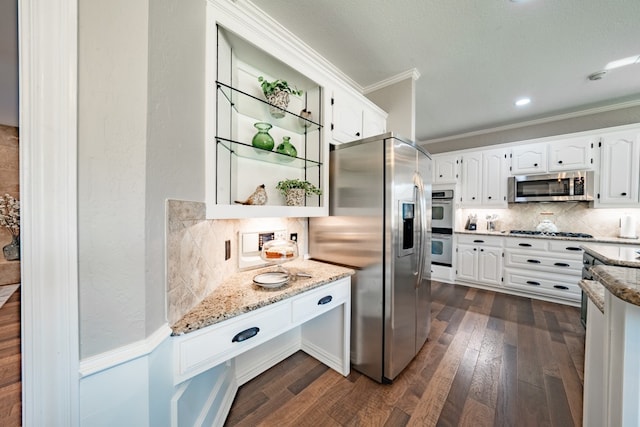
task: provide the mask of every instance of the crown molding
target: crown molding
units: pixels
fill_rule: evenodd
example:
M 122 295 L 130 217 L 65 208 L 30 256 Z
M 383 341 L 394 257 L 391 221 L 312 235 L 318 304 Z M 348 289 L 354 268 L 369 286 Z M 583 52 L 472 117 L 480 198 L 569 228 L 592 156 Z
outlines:
M 414 81 L 418 80 L 420 77 L 420 72 L 415 68 L 411 69 L 393 76 L 374 84 L 364 87 L 362 91 L 365 94 L 373 92 L 388 86 L 392 85 L 410 78 Z
M 459 134 L 438 138 L 420 141 L 419 144 L 430 144 L 465 138 L 504 131 L 549 123 L 564 120 L 613 111 L 625 108 L 640 106 L 640 99 L 603 106 L 579 111 L 552 116 L 544 118 L 515 123 L 513 124 L 490 128 Z
M 255 33 L 268 37 L 270 41 L 277 44 L 286 39 L 289 49 L 305 63 L 313 64 L 317 72 L 326 77 L 363 94 L 363 89 L 360 85 L 290 31 L 277 21 L 249 0 L 208 0 L 217 9 L 223 11 L 237 23 Z

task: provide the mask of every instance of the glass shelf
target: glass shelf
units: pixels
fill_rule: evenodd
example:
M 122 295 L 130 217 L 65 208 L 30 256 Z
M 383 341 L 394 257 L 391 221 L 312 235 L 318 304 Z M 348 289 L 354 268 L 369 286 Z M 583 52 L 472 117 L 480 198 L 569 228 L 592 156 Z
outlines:
M 267 122 L 284 129 L 297 134 L 304 134 L 313 131 L 318 130 L 323 126 L 318 123 L 302 117 L 295 113 L 289 111 L 283 110 L 286 113 L 284 118 L 274 118 L 269 113 L 269 107 L 272 105 L 266 101 L 220 82 L 216 80 L 217 90 L 222 96 L 218 98 L 226 100 L 235 111 L 243 115 L 251 117 L 259 121 Z
M 297 157 L 293 157 L 273 151 L 264 150 L 247 144 L 219 137 L 216 137 L 216 142 L 230 152 L 240 157 L 294 168 L 303 169 L 311 167 L 319 167 L 323 163 L 307 159 Z

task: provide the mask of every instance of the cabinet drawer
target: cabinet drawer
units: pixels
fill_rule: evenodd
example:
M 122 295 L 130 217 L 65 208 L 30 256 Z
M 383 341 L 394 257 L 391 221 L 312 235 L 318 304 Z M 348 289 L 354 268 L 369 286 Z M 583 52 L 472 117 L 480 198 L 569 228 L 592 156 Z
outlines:
M 464 244 L 483 245 L 497 247 L 502 247 L 504 238 L 500 237 L 480 235 L 457 234 L 457 242 Z
M 548 247 L 548 241 L 543 239 L 521 238 L 506 238 L 506 248 L 516 248 L 525 250 L 529 250 L 546 251 Z
M 577 301 L 581 299 L 581 290 L 578 284 L 580 278 L 578 277 L 572 280 L 565 277 L 560 277 L 549 274 L 543 275 L 534 275 L 527 271 L 506 268 L 505 271 L 505 287 L 524 291 L 535 294 L 552 296 Z
M 182 337 L 178 348 L 179 366 L 179 374 L 182 375 L 192 370 L 196 370 L 203 365 L 207 368 L 214 366 L 229 359 L 274 337 L 291 327 L 290 317 L 291 301 L 284 301 L 279 303 L 245 314 Z
M 322 287 L 316 290 L 309 292 L 302 297 L 295 299 L 292 303 L 292 321 L 294 325 L 299 324 L 322 313 L 330 310 L 339 305 L 344 303 L 348 299 L 350 292 L 350 280 L 340 280 L 330 285 Z
M 554 240 L 549 242 L 549 248 L 551 251 L 561 253 L 563 257 L 568 256 L 578 259 L 582 259 L 583 254 L 583 250 L 580 246 L 585 243 L 573 241 L 558 240 Z
M 565 257 L 560 257 L 549 254 L 542 254 L 535 252 L 527 253 L 526 251 L 522 252 L 507 250 L 505 254 L 505 262 L 507 266 L 517 267 L 526 269 L 548 271 L 563 274 L 576 274 L 580 276 L 582 268 L 582 262 L 581 258 L 573 259 Z

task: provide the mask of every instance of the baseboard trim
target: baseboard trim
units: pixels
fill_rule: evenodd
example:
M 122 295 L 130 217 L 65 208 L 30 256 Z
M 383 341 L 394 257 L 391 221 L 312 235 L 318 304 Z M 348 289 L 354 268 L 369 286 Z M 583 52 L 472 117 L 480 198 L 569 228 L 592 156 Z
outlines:
M 100 354 L 83 359 L 80 363 L 79 371 L 81 379 L 109 369 L 147 355 L 154 351 L 161 343 L 171 335 L 172 331 L 168 324 L 164 324 L 147 338 Z

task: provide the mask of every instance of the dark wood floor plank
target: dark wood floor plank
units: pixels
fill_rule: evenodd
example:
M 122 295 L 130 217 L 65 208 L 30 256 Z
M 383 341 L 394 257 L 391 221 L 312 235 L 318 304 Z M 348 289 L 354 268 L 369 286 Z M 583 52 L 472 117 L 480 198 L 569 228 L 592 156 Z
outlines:
M 472 348 L 467 348 L 453 381 L 452 385 L 441 413 L 438 422 L 438 426 L 457 426 L 464 407 L 464 403 L 469 392 L 469 389 L 478 358 L 479 351 Z
M 394 408 L 391 414 L 384 424 L 384 427 L 402 427 L 407 425 L 410 418 L 408 414 L 405 413 L 401 410 L 397 408 Z
M 555 427 L 564 427 L 577 426 L 574 422 L 566 396 L 564 386 L 561 379 L 551 376 L 546 376 L 544 378 L 550 417 L 551 425 Z M 580 423 L 577 427 L 581 426 Z
M 488 427 L 494 425 L 494 415 L 492 409 L 481 403 L 476 401 L 472 398 L 468 398 L 465 403 L 461 417 L 459 426 Z
M 495 407 L 502 361 L 503 347 L 503 333 L 492 329 L 487 328 L 484 337 L 482 346 L 479 353 L 477 362 L 470 387 L 469 394 L 474 400 L 487 406 L 493 408 Z
M 517 347 L 505 342 L 503 349 L 502 362 L 494 418 L 496 426 L 516 426 L 517 412 L 518 381 L 517 380 Z
M 579 311 L 575 308 L 508 295 L 500 295 L 490 291 L 434 282 L 433 286 L 432 323 L 429 339 L 412 362 L 396 379 L 393 384 L 379 384 L 354 370 L 346 379 L 300 351 L 241 387 L 226 425 L 291 427 L 296 426 L 469 426 L 515 426 L 580 425 L 582 406 L 582 382 L 584 331 L 579 320 Z
M 548 408 L 545 393 L 543 388 L 531 384 L 525 381 L 518 381 L 517 404 L 517 418 L 519 427 L 543 427 L 550 426 L 550 422 Z
M 567 347 L 561 343 L 556 342 L 552 342 L 551 347 L 551 351 L 558 364 L 562 380 L 564 391 L 576 426 L 582 426 L 582 406 L 583 386 L 568 351 Z

